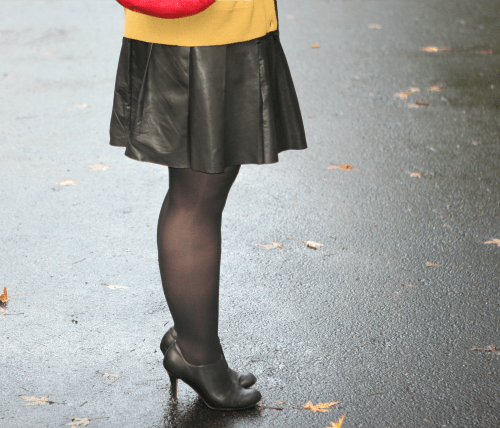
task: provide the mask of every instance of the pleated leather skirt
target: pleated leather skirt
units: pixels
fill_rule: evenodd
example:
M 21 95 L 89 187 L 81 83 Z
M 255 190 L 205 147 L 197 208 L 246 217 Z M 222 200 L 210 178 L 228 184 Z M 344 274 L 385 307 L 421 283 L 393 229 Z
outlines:
M 110 130 L 110 145 L 126 147 L 125 155 L 133 159 L 209 173 L 221 173 L 226 166 L 246 164 L 270 164 L 278 161 L 278 153 L 287 150 L 299 150 L 307 147 L 301 112 L 289 68 L 279 38 L 279 30 L 254 40 L 219 46 L 186 47 L 150 43 L 124 38 L 117 73 Z

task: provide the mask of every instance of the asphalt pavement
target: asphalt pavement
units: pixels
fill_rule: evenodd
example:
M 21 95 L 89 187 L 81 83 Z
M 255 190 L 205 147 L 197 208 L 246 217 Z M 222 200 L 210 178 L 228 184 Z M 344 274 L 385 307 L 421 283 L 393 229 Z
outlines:
M 500 265 L 500 7 L 498 0 L 354 0 L 278 1 L 281 40 L 290 65 L 305 122 L 308 150 L 283 152 L 275 165 L 243 165 L 229 196 L 223 218 L 220 312 L 220 335 L 229 365 L 255 372 L 265 408 L 225 413 L 209 410 L 190 388 L 180 382 L 179 404 L 170 403 L 168 377 L 162 366 L 159 340 L 172 323 L 161 289 L 156 250 L 156 219 L 168 186 L 167 167 L 127 159 L 120 148 L 109 146 L 108 131 L 124 10 L 113 0 L 3 0 L 0 4 L 0 291 L 6 286 L 10 300 L 0 307 L 0 427 L 11 428 L 80 426 L 141 428 L 178 427 L 284 427 L 325 428 L 345 414 L 343 427 L 500 427 L 500 352 L 499 305 Z M 314 404 L 340 401 L 324 413 L 302 409 L 310 399 Z M 317 249 L 306 246 L 309 240 L 324 244 Z M 264 248 L 275 241 L 283 247 Z

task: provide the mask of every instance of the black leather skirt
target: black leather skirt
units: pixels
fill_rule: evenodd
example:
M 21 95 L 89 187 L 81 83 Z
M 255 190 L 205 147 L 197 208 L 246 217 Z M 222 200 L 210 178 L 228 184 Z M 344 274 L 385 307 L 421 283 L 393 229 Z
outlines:
M 279 30 L 254 40 L 219 46 L 185 47 L 150 43 L 124 38 L 118 66 L 110 130 L 110 145 L 126 147 L 125 155 L 133 159 L 209 173 L 220 173 L 229 165 L 276 163 L 280 152 L 292 149 L 303 149 L 307 147 L 301 112 L 289 69 L 279 38 Z

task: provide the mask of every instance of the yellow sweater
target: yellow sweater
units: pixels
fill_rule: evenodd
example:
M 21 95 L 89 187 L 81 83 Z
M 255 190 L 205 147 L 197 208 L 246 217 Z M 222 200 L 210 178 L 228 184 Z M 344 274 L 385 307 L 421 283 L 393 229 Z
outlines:
M 263 36 L 269 32 L 276 30 L 278 26 L 274 0 L 216 0 L 216 2 L 199 14 L 183 18 L 165 19 L 153 17 L 125 9 L 124 37 L 151 43 L 156 43 L 183 46 L 199 46 L 220 45 L 245 41 Z

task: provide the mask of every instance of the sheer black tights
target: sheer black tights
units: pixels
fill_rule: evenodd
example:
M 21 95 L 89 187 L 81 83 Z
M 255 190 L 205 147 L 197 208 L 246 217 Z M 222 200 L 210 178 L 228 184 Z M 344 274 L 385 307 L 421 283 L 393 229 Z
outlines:
M 164 292 L 178 336 L 177 341 L 187 361 L 195 365 L 211 364 L 222 356 L 218 334 L 219 281 L 220 273 L 221 243 L 221 218 L 229 191 L 240 169 L 239 165 L 226 167 L 223 173 L 214 174 L 199 172 L 186 168 L 169 168 L 169 188 L 161 209 L 158 223 L 157 236 L 160 272 Z

